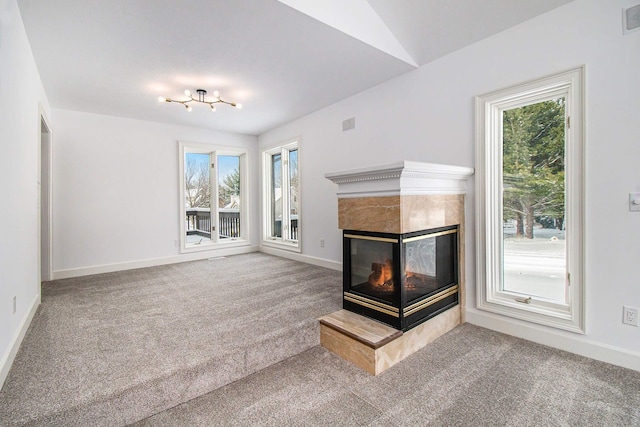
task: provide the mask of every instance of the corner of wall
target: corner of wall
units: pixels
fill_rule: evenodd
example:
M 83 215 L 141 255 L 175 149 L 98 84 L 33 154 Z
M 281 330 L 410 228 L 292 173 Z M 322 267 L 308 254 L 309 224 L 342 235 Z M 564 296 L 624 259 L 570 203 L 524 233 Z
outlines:
M 259 247 L 259 251 L 263 253 L 281 257 L 330 269 L 338 271 L 342 271 L 342 263 L 322 258 L 315 257 L 294 252 L 283 250 L 263 245 Z

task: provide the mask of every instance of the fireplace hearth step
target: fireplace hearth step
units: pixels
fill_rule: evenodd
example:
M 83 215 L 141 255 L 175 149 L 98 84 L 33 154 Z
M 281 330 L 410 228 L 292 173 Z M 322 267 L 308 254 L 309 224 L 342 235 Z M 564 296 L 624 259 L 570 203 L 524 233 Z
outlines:
M 320 324 L 327 327 L 335 330 L 375 350 L 403 335 L 402 331 L 396 329 L 379 322 L 346 310 L 340 310 L 331 314 L 324 316 L 319 319 Z
M 371 374 L 378 375 L 418 351 L 437 338 L 459 325 L 461 321 L 461 315 L 460 306 L 455 306 L 432 318 L 405 333 L 374 320 L 346 310 L 340 310 L 318 319 L 320 324 L 320 342 L 323 347 Z

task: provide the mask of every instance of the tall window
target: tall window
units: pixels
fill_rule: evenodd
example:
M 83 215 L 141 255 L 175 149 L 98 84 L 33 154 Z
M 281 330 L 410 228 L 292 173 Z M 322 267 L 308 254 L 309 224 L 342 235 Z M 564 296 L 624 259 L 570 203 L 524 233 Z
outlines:
M 576 332 L 584 332 L 584 285 L 583 246 L 584 224 L 583 201 L 583 141 L 582 68 L 477 98 L 477 225 L 477 287 L 478 308 Z
M 299 249 L 300 205 L 298 147 L 298 142 L 294 141 L 283 145 L 263 151 L 263 175 L 264 185 L 263 189 L 264 221 L 263 226 L 264 230 L 263 243 L 278 245 L 287 248 Z
M 246 151 L 233 148 L 217 147 L 201 144 L 179 142 L 180 154 L 181 198 L 182 204 L 180 212 L 181 234 L 181 248 L 183 252 L 211 249 L 214 245 L 245 242 L 247 234 L 247 226 Z

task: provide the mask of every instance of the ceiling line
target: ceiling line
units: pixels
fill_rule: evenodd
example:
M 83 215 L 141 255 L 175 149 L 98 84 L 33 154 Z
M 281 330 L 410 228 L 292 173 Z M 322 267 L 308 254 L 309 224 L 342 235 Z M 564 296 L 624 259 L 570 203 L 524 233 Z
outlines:
M 277 0 L 282 3 L 308 16 L 334 28 L 371 46 L 417 68 L 418 64 L 412 56 L 408 53 L 383 20 L 366 0 L 351 0 L 347 2 L 343 0 L 324 0 L 320 3 L 316 0 Z

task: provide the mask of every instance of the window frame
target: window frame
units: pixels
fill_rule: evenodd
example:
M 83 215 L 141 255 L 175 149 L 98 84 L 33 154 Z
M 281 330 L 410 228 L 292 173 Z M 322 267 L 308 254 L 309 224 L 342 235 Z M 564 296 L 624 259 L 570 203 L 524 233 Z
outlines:
M 248 170 L 249 160 L 249 151 L 244 148 L 183 141 L 179 141 L 179 162 L 179 236 L 180 253 L 188 253 L 249 245 L 250 230 L 249 217 L 250 208 L 249 203 L 249 174 Z M 229 239 L 218 239 L 219 230 L 218 183 L 217 168 L 215 175 L 210 174 L 211 199 L 216 202 L 210 207 L 210 218 L 213 219 L 215 210 L 216 237 L 203 244 L 195 245 L 186 243 L 185 174 L 185 162 L 187 153 L 194 153 L 207 154 L 216 156 L 215 164 L 217 165 L 219 156 L 238 156 L 240 164 L 240 237 Z
M 272 237 L 272 220 L 271 215 L 274 205 L 272 201 L 272 197 L 273 171 L 271 159 L 274 154 L 281 154 L 281 177 L 283 189 L 289 187 L 290 177 L 288 161 L 290 151 L 297 151 L 298 183 L 297 205 L 298 217 L 298 223 L 301 224 L 301 173 L 300 138 L 295 138 L 282 143 L 261 149 L 262 161 L 262 199 L 263 213 L 262 217 L 263 221 L 262 226 L 262 245 L 298 252 L 301 252 L 301 229 L 298 225 L 297 240 L 287 239 L 284 232 L 282 238 Z M 290 193 L 282 190 L 283 210 L 282 224 L 291 223 L 290 204 Z M 286 186 L 284 183 L 286 178 Z
M 584 157 L 584 66 L 574 69 L 476 97 L 476 270 L 476 302 L 479 309 L 581 334 L 585 334 L 585 297 L 584 238 L 585 234 L 584 191 L 585 162 Z M 565 208 L 568 227 L 566 233 L 566 267 L 568 284 L 565 289 L 566 296 L 564 305 L 532 296 L 527 304 L 515 299 L 521 295 L 502 290 L 503 277 L 502 204 L 502 111 L 562 96 L 566 97 L 565 112 L 567 120 L 565 130 Z

